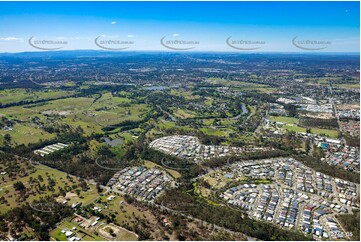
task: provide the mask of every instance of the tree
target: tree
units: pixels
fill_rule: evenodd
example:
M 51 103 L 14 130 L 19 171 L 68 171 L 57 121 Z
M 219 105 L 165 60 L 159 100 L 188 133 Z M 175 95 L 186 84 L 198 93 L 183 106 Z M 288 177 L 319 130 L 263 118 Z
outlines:
M 100 184 L 98 183 L 96 183 L 96 188 L 98 193 L 100 193 L 104 190 L 100 187 Z
M 14 184 L 13 186 L 16 191 L 24 191 L 26 188 L 24 184 L 20 181 L 19 181 L 15 183 Z
M 78 196 L 79 196 L 81 191 L 79 190 L 81 189 L 76 189 L 75 191 Z
M 111 228 L 109 230 L 109 234 L 113 237 L 115 237 L 117 235 L 113 232 L 115 231 Z
M 10 134 L 5 134 L 4 138 L 4 142 L 3 140 L 5 146 L 10 146 L 11 144 L 11 142 L 12 138 Z

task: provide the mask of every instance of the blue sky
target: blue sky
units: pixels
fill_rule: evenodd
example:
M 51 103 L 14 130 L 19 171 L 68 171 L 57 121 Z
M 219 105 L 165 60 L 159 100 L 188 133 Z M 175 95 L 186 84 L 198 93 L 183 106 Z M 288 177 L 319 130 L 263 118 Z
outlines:
M 61 46 L 64 50 L 71 49 L 100 49 L 94 42 L 95 38 L 102 35 L 104 40 L 122 40 L 133 41 L 128 50 L 168 50 L 159 43 L 161 38 L 166 36 L 165 40 L 176 40 L 197 41 L 192 46 L 193 50 L 208 51 L 245 51 L 233 49 L 226 43 L 226 39 L 231 36 L 231 40 L 244 41 L 252 41 L 247 45 L 234 42 L 239 47 L 258 47 L 257 51 L 298 52 L 308 52 L 307 48 L 322 47 L 322 51 L 331 52 L 359 52 L 360 19 L 359 2 L 34 2 L 0 2 L 0 52 L 38 51 L 27 42 L 31 36 L 38 40 L 59 40 L 67 42 Z M 298 40 L 321 41 L 323 43 L 304 45 L 305 42 L 296 42 L 307 49 L 298 48 L 291 42 L 296 36 Z

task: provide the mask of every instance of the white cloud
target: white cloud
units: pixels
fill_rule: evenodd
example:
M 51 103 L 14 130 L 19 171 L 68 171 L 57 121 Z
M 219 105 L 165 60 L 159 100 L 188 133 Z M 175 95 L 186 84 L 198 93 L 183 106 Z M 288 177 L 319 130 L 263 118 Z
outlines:
M 174 36 L 175 37 L 179 36 L 180 35 L 176 33 L 172 35 Z
M 73 37 L 70 37 L 67 39 L 72 40 L 94 40 L 92 38 L 88 37 L 82 37 L 77 36 Z
M 22 38 L 12 37 L 0 37 L 0 40 L 7 41 L 23 41 L 23 39 Z
M 56 37 L 57 40 L 63 40 L 67 38 L 64 37 Z
M 129 35 L 126 37 L 131 38 L 135 37 L 133 36 L 135 35 Z
M 114 21 L 112 22 L 111 23 L 111 24 L 115 24 L 118 23 Z

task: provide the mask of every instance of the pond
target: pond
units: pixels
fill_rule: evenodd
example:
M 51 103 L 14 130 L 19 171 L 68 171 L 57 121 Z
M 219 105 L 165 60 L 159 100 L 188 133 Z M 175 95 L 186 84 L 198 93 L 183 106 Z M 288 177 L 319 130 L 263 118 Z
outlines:
M 118 146 L 119 145 L 123 143 L 124 141 L 124 139 L 120 138 L 119 138 L 112 140 L 111 140 L 108 138 L 103 137 L 103 139 L 106 143 L 112 147 Z
M 149 86 L 151 87 L 146 87 L 143 89 L 148 90 L 164 90 L 169 88 L 165 86 Z

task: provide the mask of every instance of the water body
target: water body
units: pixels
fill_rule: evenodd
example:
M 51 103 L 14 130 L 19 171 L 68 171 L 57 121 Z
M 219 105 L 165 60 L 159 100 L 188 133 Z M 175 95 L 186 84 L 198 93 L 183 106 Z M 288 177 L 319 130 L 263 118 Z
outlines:
M 106 143 L 112 147 L 118 146 L 119 145 L 123 143 L 124 141 L 124 139 L 120 138 L 119 138 L 112 140 L 108 139 L 110 138 L 106 138 L 104 137 L 103 139 Z
M 243 115 L 244 115 L 248 113 L 248 111 L 245 105 L 243 104 L 241 104 L 241 107 L 242 113 L 232 118 L 232 119 L 237 120 L 238 119 Z
M 169 88 L 165 86 L 152 86 L 150 87 L 146 87 L 143 89 L 148 90 L 164 90 Z
M 241 107 L 243 114 L 247 114 L 248 112 L 248 111 L 245 105 L 243 104 L 242 103 Z

